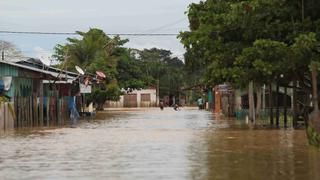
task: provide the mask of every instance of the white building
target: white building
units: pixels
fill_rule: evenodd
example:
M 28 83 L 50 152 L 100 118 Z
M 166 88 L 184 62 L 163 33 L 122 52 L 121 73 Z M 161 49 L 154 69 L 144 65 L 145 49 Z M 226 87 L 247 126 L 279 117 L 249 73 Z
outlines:
M 157 103 L 157 98 L 156 89 L 145 89 L 141 90 L 135 90 L 127 94 L 120 96 L 120 100 L 118 101 L 108 101 L 105 103 L 105 107 L 107 108 L 111 108 L 132 107 L 155 107 Z

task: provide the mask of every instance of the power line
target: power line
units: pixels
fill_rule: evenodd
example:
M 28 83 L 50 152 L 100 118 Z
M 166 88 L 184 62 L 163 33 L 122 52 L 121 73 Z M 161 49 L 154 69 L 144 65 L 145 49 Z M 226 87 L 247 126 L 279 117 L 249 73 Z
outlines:
M 0 34 L 22 34 L 39 35 L 80 35 L 76 33 L 64 32 L 49 32 L 31 31 L 0 31 Z M 174 33 L 110 33 L 108 34 L 107 32 L 107 35 L 112 36 L 117 36 L 115 35 L 124 36 L 177 36 L 180 34 Z
M 153 33 L 157 31 L 162 30 L 168 27 L 170 27 L 174 25 L 178 24 L 186 20 L 187 18 L 185 17 L 181 19 L 179 19 L 171 23 L 163 25 L 159 27 L 151 29 L 145 31 L 144 33 Z

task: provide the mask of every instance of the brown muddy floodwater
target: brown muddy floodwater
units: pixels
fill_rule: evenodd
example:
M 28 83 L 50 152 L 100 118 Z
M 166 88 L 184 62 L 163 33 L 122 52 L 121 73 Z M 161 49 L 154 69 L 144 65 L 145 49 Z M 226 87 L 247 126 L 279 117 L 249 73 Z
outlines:
M 122 111 L 109 111 L 98 115 L 95 120 L 80 122 L 76 128 L 70 128 L 24 131 L 17 131 L 0 136 L 0 180 L 15 179 L 53 179 L 146 179 L 150 180 L 165 179 L 219 179 L 242 180 L 282 180 L 286 179 L 307 180 L 315 180 L 320 179 L 320 151 L 307 145 L 305 130 L 253 130 L 243 123 L 235 120 L 227 121 L 215 117 L 209 112 L 192 109 L 183 109 L 177 112 L 168 108 L 163 111 L 157 109 Z

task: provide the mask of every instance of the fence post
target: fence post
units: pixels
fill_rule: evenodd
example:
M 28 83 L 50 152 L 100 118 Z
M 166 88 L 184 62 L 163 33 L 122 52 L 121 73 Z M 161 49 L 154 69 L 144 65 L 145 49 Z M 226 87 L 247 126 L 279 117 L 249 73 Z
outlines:
M 0 103 L 0 131 L 3 131 L 4 129 L 4 122 L 5 118 L 4 109 L 4 103 Z

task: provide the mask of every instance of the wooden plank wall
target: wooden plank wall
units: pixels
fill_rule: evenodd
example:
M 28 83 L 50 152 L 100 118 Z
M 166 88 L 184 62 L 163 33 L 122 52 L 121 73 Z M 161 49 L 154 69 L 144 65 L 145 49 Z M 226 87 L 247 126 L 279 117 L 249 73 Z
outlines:
M 68 102 L 68 97 L 59 97 L 59 94 L 57 90 L 53 90 L 45 89 L 42 83 L 38 80 L 34 80 L 30 83 L 21 83 L 21 78 L 15 81 L 17 86 L 15 92 L 14 101 L 15 113 L 17 117 L 14 124 L 15 128 L 36 127 L 49 127 L 62 126 L 69 121 Z
M 10 130 L 14 129 L 14 118 L 15 118 L 13 110 L 13 103 L 0 103 L 0 131 L 3 131 Z
M 16 96 L 14 104 L 15 104 L 15 113 L 17 117 L 14 126 L 18 128 L 31 127 L 39 127 L 48 126 L 46 127 L 62 126 L 69 121 L 68 114 L 69 114 L 68 109 L 68 103 L 67 98 L 50 97 L 45 97 L 46 101 L 46 105 L 41 104 L 39 100 L 41 98 L 37 96 L 30 96 L 26 97 Z M 41 113 L 40 109 L 43 109 L 43 113 Z M 41 105 L 45 107 L 41 108 Z M 42 118 L 41 120 L 41 116 L 45 116 Z

